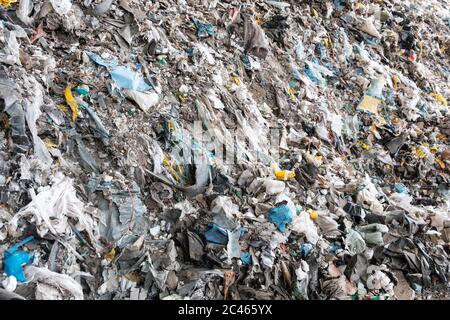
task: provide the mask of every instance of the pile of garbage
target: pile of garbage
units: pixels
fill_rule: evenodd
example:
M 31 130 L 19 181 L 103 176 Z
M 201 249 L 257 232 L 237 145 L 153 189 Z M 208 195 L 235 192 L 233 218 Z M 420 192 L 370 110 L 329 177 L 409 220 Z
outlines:
M 450 11 L 446 1 L 245 0 L 1 0 L 0 5 L 0 265 L 0 299 L 154 299 L 158 300 L 207 299 L 336 299 L 345 300 L 434 298 L 431 289 L 448 295 L 450 235 L 450 127 L 448 101 L 450 94 Z

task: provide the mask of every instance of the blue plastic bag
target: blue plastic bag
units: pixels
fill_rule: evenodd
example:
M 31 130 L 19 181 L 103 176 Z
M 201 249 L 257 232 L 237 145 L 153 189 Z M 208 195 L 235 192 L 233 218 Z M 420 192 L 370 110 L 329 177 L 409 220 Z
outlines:
M 211 229 L 205 232 L 205 237 L 208 242 L 225 245 L 228 243 L 228 230 L 219 226 L 215 224 L 210 224 Z M 246 231 L 245 227 L 240 229 L 241 234 L 240 236 L 244 235 Z
M 9 276 L 13 276 L 20 282 L 25 282 L 26 278 L 22 266 L 25 264 L 30 264 L 34 261 L 34 256 L 27 253 L 18 249 L 20 247 L 34 239 L 35 237 L 31 236 L 18 243 L 9 249 L 5 251 L 3 264 L 4 268 L 4 272 Z
M 210 242 L 218 244 L 222 244 L 226 245 L 228 242 L 228 235 L 227 230 L 220 227 L 214 224 L 213 224 L 211 229 L 205 232 L 205 237 L 208 242 Z
M 210 36 L 215 36 L 215 27 L 211 24 L 204 23 L 199 21 L 199 20 L 194 18 L 193 21 L 194 24 L 197 29 L 197 36 L 200 38 L 204 38 Z
M 145 81 L 143 76 L 139 73 L 134 71 L 128 67 L 118 65 L 118 61 L 115 59 L 106 60 L 96 54 L 91 52 L 87 52 L 88 56 L 95 62 L 100 65 L 107 67 L 110 73 L 112 78 L 115 82 L 121 89 L 125 89 L 142 92 L 148 91 L 153 88 Z
M 269 221 L 275 224 L 277 227 L 281 232 L 285 232 L 286 230 L 286 225 L 291 222 L 292 222 L 293 218 L 293 214 L 289 208 L 285 205 L 282 205 L 271 209 L 269 213 Z
M 252 258 L 250 253 L 248 252 L 241 252 L 241 254 L 240 258 L 244 265 L 250 265 L 251 263 Z

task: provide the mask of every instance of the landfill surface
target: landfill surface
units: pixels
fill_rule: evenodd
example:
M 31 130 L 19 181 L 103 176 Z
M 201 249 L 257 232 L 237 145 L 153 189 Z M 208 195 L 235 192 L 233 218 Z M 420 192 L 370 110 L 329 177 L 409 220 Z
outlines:
M 450 127 L 448 104 L 450 96 L 450 6 L 448 1 L 386 1 L 165 0 L 0 0 L 0 299 L 153 300 L 386 300 L 449 299 L 450 190 Z

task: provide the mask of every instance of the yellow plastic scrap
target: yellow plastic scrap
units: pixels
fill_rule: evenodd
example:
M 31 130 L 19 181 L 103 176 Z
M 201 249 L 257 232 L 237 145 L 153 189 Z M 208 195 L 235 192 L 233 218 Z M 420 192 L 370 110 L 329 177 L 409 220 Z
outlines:
M 232 78 L 235 83 L 235 84 L 240 85 L 241 85 L 242 82 L 241 81 L 239 77 L 235 76 L 232 77 Z
M 111 262 L 114 258 L 116 254 L 115 248 L 112 248 L 112 250 L 106 254 L 104 258 L 109 262 Z
M 67 86 L 65 90 L 65 96 L 67 104 L 68 104 L 72 111 L 72 121 L 75 122 L 78 117 L 79 113 L 80 113 L 77 102 L 76 101 L 71 92 L 71 90 L 70 86 Z
M 296 176 L 294 171 L 284 170 L 275 170 L 275 172 L 274 173 L 277 179 L 277 180 L 286 181 L 293 179 Z
M 413 147 L 412 152 L 420 158 L 424 158 L 426 156 L 426 152 L 423 149 L 419 148 L 414 148 Z
M 328 49 L 330 47 L 330 43 L 328 38 L 324 38 L 323 41 L 323 45 L 326 46 L 324 47 Z
M 314 17 L 318 17 L 319 15 L 317 11 L 313 8 L 311 10 L 311 15 Z
M 179 175 L 173 167 L 169 159 L 165 154 L 164 156 L 163 163 L 168 169 L 170 173 L 174 176 L 177 181 L 180 181 L 180 177 Z
M 398 85 L 400 81 L 399 80 L 397 76 L 395 75 L 393 75 L 392 78 L 393 86 L 395 91 L 396 90 L 397 92 L 398 88 Z
M 357 143 L 358 147 L 362 148 L 360 149 L 369 150 L 370 148 L 371 147 L 362 141 L 358 141 Z
M 286 181 L 296 178 L 294 177 L 296 176 L 294 171 L 285 170 L 281 170 L 275 162 L 274 164 L 273 162 L 272 167 L 274 171 L 274 175 L 276 176 L 277 180 Z
M 178 97 L 181 104 L 185 103 L 186 99 L 183 95 L 179 95 Z
M 297 101 L 297 99 L 295 95 L 296 92 L 295 91 L 293 88 L 289 88 L 288 91 L 288 93 L 292 101 L 295 102 Z
M 380 104 L 381 100 L 377 98 L 367 95 L 365 95 L 363 99 L 360 103 L 357 108 L 359 110 L 365 111 L 378 115 L 378 105 Z
M 47 149 L 56 148 L 57 146 L 56 144 L 49 140 L 45 140 L 45 144 L 47 148 Z
M 434 93 L 431 93 L 431 96 L 436 100 L 442 104 L 447 107 L 448 105 L 448 103 L 446 99 L 440 94 L 436 92 L 432 92 Z
M 10 7 L 12 3 L 16 3 L 18 1 L 16 0 L 0 0 L 0 5 L 6 8 Z
M 314 220 L 318 218 L 319 216 L 317 212 L 313 210 L 309 209 L 308 212 L 310 216 L 311 219 Z

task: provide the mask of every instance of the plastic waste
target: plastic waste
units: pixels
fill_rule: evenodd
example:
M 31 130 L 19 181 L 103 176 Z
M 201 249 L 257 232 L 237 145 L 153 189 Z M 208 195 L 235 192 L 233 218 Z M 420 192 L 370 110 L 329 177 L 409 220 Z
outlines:
M 84 211 L 85 207 L 84 203 L 77 198 L 75 189 L 73 185 L 73 179 L 66 177 L 60 172 L 55 178 L 52 186 L 44 188 L 35 196 L 34 190 L 30 190 L 32 201 L 18 212 L 9 223 L 8 228 L 9 233 L 14 236 L 20 235 L 19 222 L 20 218 L 34 219 L 38 234 L 42 237 L 49 232 L 55 235 L 68 235 L 73 233 L 69 223 L 69 219 L 74 219 L 75 226 L 78 230 L 86 232 L 94 243 L 98 237 L 98 226 L 90 215 Z
M 210 242 L 220 244 L 227 244 L 228 242 L 228 234 L 227 230 L 220 227 L 212 223 L 211 228 L 211 229 L 205 232 L 205 237 L 208 242 Z
M 448 103 L 444 96 L 441 95 L 441 94 L 434 92 L 430 94 L 432 95 L 431 96 L 439 102 L 446 107 L 448 106 Z
M 294 218 L 291 225 L 290 224 L 290 229 L 294 232 L 305 235 L 308 242 L 312 243 L 314 246 L 318 242 L 319 238 L 317 228 L 314 224 L 309 215 L 306 211 L 302 211 L 301 213 Z
M 96 127 L 96 131 L 98 132 L 100 136 L 104 138 L 108 138 L 110 137 L 110 133 L 109 132 L 105 127 L 103 123 L 93 109 L 87 105 L 84 105 L 83 107 L 94 122 Z
M 224 214 L 229 218 L 233 220 L 235 216 L 239 216 L 240 214 L 239 210 L 239 206 L 233 203 L 231 198 L 230 197 L 222 196 L 218 196 L 212 201 L 211 206 L 211 212 L 215 214 Z
M 84 298 L 83 291 L 80 283 L 79 283 L 68 275 L 56 273 L 44 268 L 40 268 L 33 266 L 26 266 L 25 271 L 26 277 L 31 281 L 38 283 L 37 289 L 35 293 L 37 300 L 83 300 Z
M 252 257 L 250 253 L 248 252 L 241 252 L 240 258 L 243 263 L 244 264 L 246 265 L 250 265 L 252 262 Z
M 295 178 L 295 173 L 294 171 L 284 170 L 280 170 L 277 165 L 273 165 L 274 171 L 274 173 L 277 179 L 278 180 L 282 181 L 286 181 L 291 180 Z
M 50 0 L 50 2 L 52 5 L 55 11 L 60 15 L 66 15 L 70 10 L 72 6 L 72 4 L 70 0 Z
M 70 86 L 67 86 L 64 93 L 67 104 L 68 104 L 72 111 L 72 120 L 74 123 L 77 119 L 80 112 L 76 101 L 72 94 Z
M 296 279 L 294 285 L 294 294 L 297 300 L 309 300 L 308 294 L 308 290 L 309 278 L 308 273 L 310 270 L 309 265 L 303 260 L 300 261 L 300 265 L 295 271 Z
M 300 299 L 371 300 L 448 298 L 448 245 L 450 241 L 450 170 L 450 122 L 448 118 L 449 77 L 447 37 L 448 24 L 446 2 L 360 1 L 240 1 L 169 0 L 161 1 L 93 0 L 1 1 L 3 18 L 0 24 L 0 110 L 0 255 L 4 257 L 6 250 L 33 232 L 43 240 L 18 248 L 36 256 L 33 266 L 43 266 L 21 284 L 13 275 L 1 278 L 0 299 L 193 300 L 277 300 Z
M 371 82 L 371 84 L 362 101 L 358 104 L 357 110 L 373 113 L 371 114 L 378 114 L 378 107 L 381 102 L 382 96 L 382 91 L 386 81 L 384 77 L 379 77 Z
M 12 276 L 9 276 L 2 281 L 2 285 L 5 290 L 12 292 L 14 292 L 17 287 L 17 279 L 14 275 L 10 275 Z
M 106 13 L 110 8 L 114 0 L 105 0 L 100 3 L 96 5 L 93 11 L 93 12 L 96 16 L 100 16 Z
M 399 193 L 409 193 L 409 191 L 407 187 L 403 184 L 399 183 L 396 183 L 394 187 L 395 187 L 395 191 Z
M 265 182 L 266 192 L 269 195 L 275 195 L 281 193 L 285 188 L 285 183 L 281 181 L 267 179 Z
M 16 278 L 20 282 L 25 282 L 26 280 L 25 273 L 24 275 L 23 265 L 32 263 L 34 259 L 34 256 L 29 254 L 26 252 L 19 250 L 20 247 L 33 240 L 34 240 L 34 236 L 30 236 L 5 251 L 4 256 L 3 267 L 5 272 L 7 276 L 12 276 Z
M 38 135 L 37 126 L 37 121 L 41 114 L 40 108 L 43 103 L 43 94 L 41 86 L 37 82 L 35 78 L 29 78 L 33 83 L 33 91 L 34 96 L 32 100 L 26 99 L 24 100 L 23 105 L 25 112 L 25 118 L 29 129 L 32 135 L 35 152 L 36 156 L 40 159 L 45 166 L 48 167 L 52 164 L 53 160 L 47 148 L 44 143 Z
M 319 216 L 319 214 L 315 211 L 310 209 L 309 211 L 308 209 L 308 212 L 310 216 L 311 219 L 314 220 L 318 218 Z
M 13 3 L 17 2 L 17 0 L 0 0 L 0 5 L 6 8 L 10 7 L 12 4 Z
M 345 244 L 346 250 L 347 248 L 351 255 L 354 255 L 363 253 L 366 249 L 366 244 L 364 240 L 361 235 L 357 231 L 350 229 L 347 234 L 347 235 L 345 239 Z
M 253 21 L 246 17 L 244 20 L 244 41 L 245 45 L 244 48 L 246 52 L 257 57 L 261 59 L 266 59 L 269 52 L 269 44 L 264 31 L 260 26 Z
M 274 223 L 281 232 L 285 232 L 286 230 L 286 225 L 292 222 L 294 214 L 293 213 L 289 207 L 285 205 L 280 205 L 270 210 L 268 218 L 270 222 Z
M 227 250 L 228 256 L 228 261 L 230 261 L 230 263 L 233 258 L 241 258 L 241 252 L 239 242 L 239 240 L 242 234 L 242 232 L 241 228 L 237 228 L 233 231 L 227 230 L 228 236 Z
M 95 62 L 100 65 L 107 67 L 110 73 L 112 78 L 118 86 L 119 88 L 126 89 L 134 91 L 143 92 L 148 91 L 153 88 L 145 81 L 143 76 L 136 72 L 132 70 L 128 67 L 119 65 L 117 60 L 113 58 L 109 60 L 105 60 L 97 54 L 91 52 L 87 52 L 88 56 Z
M 305 258 L 306 258 L 313 249 L 315 247 L 310 243 L 304 243 L 301 245 L 300 252 L 302 257 Z
M 147 112 L 149 112 L 159 101 L 159 97 L 158 93 L 154 92 L 142 92 L 131 90 L 124 90 L 123 92 L 126 97 L 134 101 L 140 107 L 142 111 Z
M 290 7 L 290 4 L 285 2 L 277 1 L 265 0 L 265 2 L 281 10 L 285 10 L 286 8 Z
M 317 63 L 310 61 L 305 61 L 306 66 L 305 67 L 305 72 L 308 77 L 314 82 L 323 86 L 325 86 L 327 83 L 326 77 L 330 77 L 333 76 L 333 72 L 326 68 L 326 67 L 322 66 Z
M 193 22 L 197 30 L 197 36 L 200 38 L 204 38 L 210 36 L 215 36 L 215 28 L 212 24 L 204 23 L 195 18 L 192 18 Z
M 389 277 L 383 272 L 379 266 L 374 266 L 372 265 L 367 268 L 368 277 L 367 280 L 367 288 L 370 290 L 379 290 L 383 289 L 384 291 L 389 292 L 393 290 L 393 286 L 394 286 Z
M 381 38 L 381 36 L 374 24 L 374 21 L 375 17 L 373 16 L 370 17 L 360 22 L 359 28 L 362 32 L 363 31 L 373 37 L 377 38 Z
M 389 231 L 388 227 L 382 224 L 378 224 L 374 223 L 376 224 L 371 224 L 359 227 L 358 230 L 367 244 L 374 245 L 383 245 L 384 243 L 383 239 L 383 235 Z

